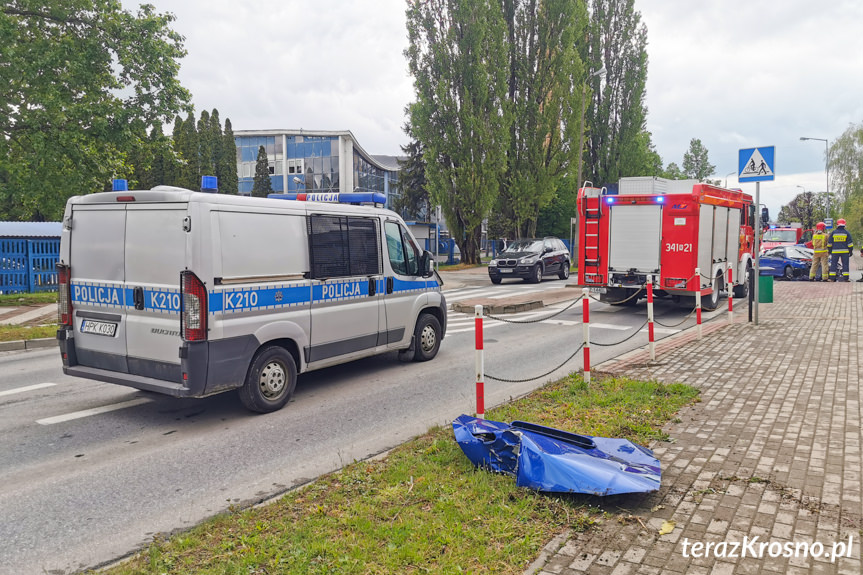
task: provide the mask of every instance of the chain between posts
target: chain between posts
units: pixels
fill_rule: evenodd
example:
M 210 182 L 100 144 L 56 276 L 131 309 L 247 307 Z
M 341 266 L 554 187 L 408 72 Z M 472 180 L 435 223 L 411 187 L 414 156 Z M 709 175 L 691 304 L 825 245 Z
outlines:
M 514 320 L 506 319 L 502 317 L 489 314 L 486 314 L 485 317 L 506 323 L 517 324 L 525 324 L 538 323 L 556 317 L 569 309 L 582 300 L 584 296 L 579 296 L 579 297 L 562 309 L 545 317 L 521 321 L 519 320 Z
M 524 383 L 545 377 L 561 368 L 574 358 L 584 346 L 583 342 L 564 362 L 547 372 L 541 375 L 530 378 L 522 379 L 512 379 L 500 378 L 487 374 L 484 375 L 488 379 L 501 382 L 512 383 Z
M 633 299 L 633 298 L 637 298 L 640 293 L 645 290 L 646 284 L 642 284 L 636 292 L 630 296 L 622 300 L 614 302 L 613 301 L 614 305 L 620 305 L 625 303 Z M 603 303 L 600 299 L 595 297 L 591 295 L 590 298 L 595 301 Z

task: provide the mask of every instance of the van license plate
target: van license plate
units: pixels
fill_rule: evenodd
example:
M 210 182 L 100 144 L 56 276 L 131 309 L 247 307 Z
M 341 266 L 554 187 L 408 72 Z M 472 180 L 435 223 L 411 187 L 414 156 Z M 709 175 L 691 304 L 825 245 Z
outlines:
M 607 292 L 607 288 L 603 287 L 589 287 L 589 292 L 591 293 L 602 294 L 606 294 Z
M 80 329 L 81 333 L 91 334 L 112 337 L 116 334 L 117 323 L 104 322 L 89 320 L 83 320 Z

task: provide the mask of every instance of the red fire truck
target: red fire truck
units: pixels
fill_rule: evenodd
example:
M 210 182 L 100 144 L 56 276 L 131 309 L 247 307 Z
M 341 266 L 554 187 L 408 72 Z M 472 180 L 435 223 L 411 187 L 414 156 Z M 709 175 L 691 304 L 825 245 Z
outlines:
M 650 275 L 658 297 L 671 296 L 677 300 L 693 296 L 701 288 L 703 309 L 712 310 L 718 308 L 720 292 L 726 289 L 729 267 L 732 271 L 732 289 L 735 297 L 744 297 L 748 292 L 747 278 L 753 267 L 755 208 L 752 197 L 737 190 L 729 190 L 691 180 L 671 180 L 655 177 L 621 178 L 616 195 L 587 181 L 578 194 L 578 282 L 601 294 L 600 300 L 613 304 L 633 304 L 647 293 L 642 288 Z

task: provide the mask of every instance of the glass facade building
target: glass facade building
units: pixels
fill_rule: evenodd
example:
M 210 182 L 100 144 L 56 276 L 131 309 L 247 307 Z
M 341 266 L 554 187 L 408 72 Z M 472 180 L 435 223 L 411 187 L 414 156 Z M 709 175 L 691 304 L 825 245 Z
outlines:
M 271 182 L 274 192 L 380 192 L 387 197 L 386 207 L 391 208 L 398 193 L 399 166 L 395 158 L 384 156 L 373 156 L 365 152 L 349 131 L 335 132 L 296 130 L 267 130 L 263 131 L 234 131 L 237 150 L 237 164 L 240 194 L 251 195 L 259 148 L 263 145 L 266 151 Z

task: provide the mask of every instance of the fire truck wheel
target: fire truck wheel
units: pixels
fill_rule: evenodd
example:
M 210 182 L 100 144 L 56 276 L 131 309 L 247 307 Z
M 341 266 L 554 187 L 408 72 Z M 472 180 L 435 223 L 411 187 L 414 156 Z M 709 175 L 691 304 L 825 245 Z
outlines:
M 543 275 L 541 264 L 536 264 L 532 270 L 531 275 L 529 279 L 530 283 L 540 283 L 542 280 L 542 273 Z
M 737 285 L 733 287 L 733 296 L 737 298 L 744 298 L 748 296 L 749 288 L 749 278 L 752 273 L 752 269 L 751 265 L 747 265 L 746 272 L 744 276 L 742 284 Z
M 717 309 L 719 305 L 720 293 L 724 284 L 721 272 L 716 275 L 713 281 L 712 292 L 709 296 L 702 301 L 702 306 L 705 311 L 713 311 Z
M 259 350 L 250 367 L 244 385 L 239 390 L 239 396 L 244 406 L 249 410 L 263 413 L 267 413 L 279 410 L 290 400 L 296 387 L 297 373 L 296 364 L 292 356 L 285 348 L 275 345 L 270 345 Z
M 567 261 L 565 261 L 561 270 L 559 274 L 559 278 L 562 280 L 565 280 L 569 278 L 570 272 L 570 263 L 567 259 Z

